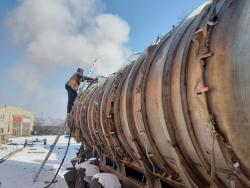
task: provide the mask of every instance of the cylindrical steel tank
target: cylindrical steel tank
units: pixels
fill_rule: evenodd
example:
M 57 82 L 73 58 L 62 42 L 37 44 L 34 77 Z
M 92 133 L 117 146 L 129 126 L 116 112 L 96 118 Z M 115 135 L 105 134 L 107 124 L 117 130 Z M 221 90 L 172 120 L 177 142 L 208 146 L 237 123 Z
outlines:
M 70 125 L 78 141 L 83 143 L 89 151 L 95 151 L 99 154 L 102 170 L 116 173 L 127 187 L 174 187 L 203 188 L 208 187 L 233 188 L 250 187 L 250 63 L 250 0 L 214 0 L 206 3 L 193 11 L 177 26 L 159 41 L 147 48 L 136 60 L 109 77 L 104 83 L 94 85 L 80 94 L 75 103 L 70 121 Z

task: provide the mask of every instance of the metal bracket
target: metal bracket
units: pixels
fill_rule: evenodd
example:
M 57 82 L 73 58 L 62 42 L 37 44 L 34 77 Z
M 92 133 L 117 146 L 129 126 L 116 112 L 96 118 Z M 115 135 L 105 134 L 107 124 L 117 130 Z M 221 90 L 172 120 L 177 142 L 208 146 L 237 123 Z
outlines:
M 196 85 L 195 90 L 195 91 L 197 95 L 200 95 L 208 91 L 210 89 L 206 86 L 203 86 L 201 79 Z
M 208 87 L 206 86 L 206 87 L 201 88 L 195 92 L 197 93 L 195 94 L 199 95 L 204 93 L 208 91 Z
M 213 53 L 209 52 L 211 53 L 207 53 L 200 56 L 200 60 L 201 58 L 202 60 L 212 56 L 215 54 Z

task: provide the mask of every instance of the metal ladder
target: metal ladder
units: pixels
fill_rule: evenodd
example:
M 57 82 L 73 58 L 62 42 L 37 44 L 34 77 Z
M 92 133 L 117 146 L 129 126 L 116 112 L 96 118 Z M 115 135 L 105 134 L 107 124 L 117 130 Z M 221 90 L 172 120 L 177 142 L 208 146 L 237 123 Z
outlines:
M 40 174 L 44 166 L 49 158 L 55 147 L 61 135 L 65 132 L 68 122 L 68 118 L 66 118 L 64 125 L 61 131 L 57 136 L 50 148 L 49 152 L 47 154 L 43 162 L 37 172 L 33 180 L 33 182 L 37 182 L 36 181 Z

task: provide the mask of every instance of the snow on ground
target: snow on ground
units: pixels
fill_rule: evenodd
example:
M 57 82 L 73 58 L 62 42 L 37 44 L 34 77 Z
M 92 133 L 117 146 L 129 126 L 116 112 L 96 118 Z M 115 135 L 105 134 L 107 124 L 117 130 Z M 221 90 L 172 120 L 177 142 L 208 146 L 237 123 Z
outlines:
M 20 152 L 11 157 L 6 161 L 0 164 L 0 176 L 1 188 L 42 188 L 48 184 L 45 182 L 49 182 L 52 180 L 65 153 L 68 140 L 69 137 L 61 136 L 54 150 L 41 173 L 36 182 L 33 182 L 33 179 L 45 157 L 56 137 L 57 136 L 34 136 L 30 137 L 25 137 L 11 138 L 12 142 L 19 145 L 0 145 L 0 158 L 14 150 L 23 146 L 25 139 L 28 139 L 28 145 Z M 66 167 L 72 167 L 70 160 L 75 157 L 80 145 L 75 142 L 72 137 L 70 147 L 67 156 L 63 165 L 56 179 L 58 183 L 54 183 L 50 188 L 67 188 L 63 175 L 67 172 Z M 33 146 L 29 144 L 36 139 L 41 140 L 41 142 L 33 142 Z M 47 139 L 47 145 L 44 145 L 42 140 L 45 138 Z
M 1 145 L 0 143 L 0 158 L 4 157 L 5 156 L 13 151 L 14 151 L 18 149 L 23 147 L 19 145 L 11 145 L 5 146 L 7 145 Z

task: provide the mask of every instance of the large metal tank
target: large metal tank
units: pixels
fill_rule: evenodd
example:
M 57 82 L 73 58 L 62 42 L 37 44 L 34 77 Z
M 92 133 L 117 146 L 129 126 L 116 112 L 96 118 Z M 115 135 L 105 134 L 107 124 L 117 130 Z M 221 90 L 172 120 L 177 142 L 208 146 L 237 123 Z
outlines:
M 79 95 L 74 105 L 71 126 L 77 139 L 83 143 L 89 151 L 95 151 L 99 154 L 102 170 L 116 173 L 123 182 L 124 187 L 174 187 L 203 188 L 208 187 L 233 188 L 250 187 L 250 63 L 250 0 L 214 0 L 206 3 L 193 11 L 177 26 L 159 41 L 147 48 L 136 60 L 109 77 L 104 83 L 94 85 Z

